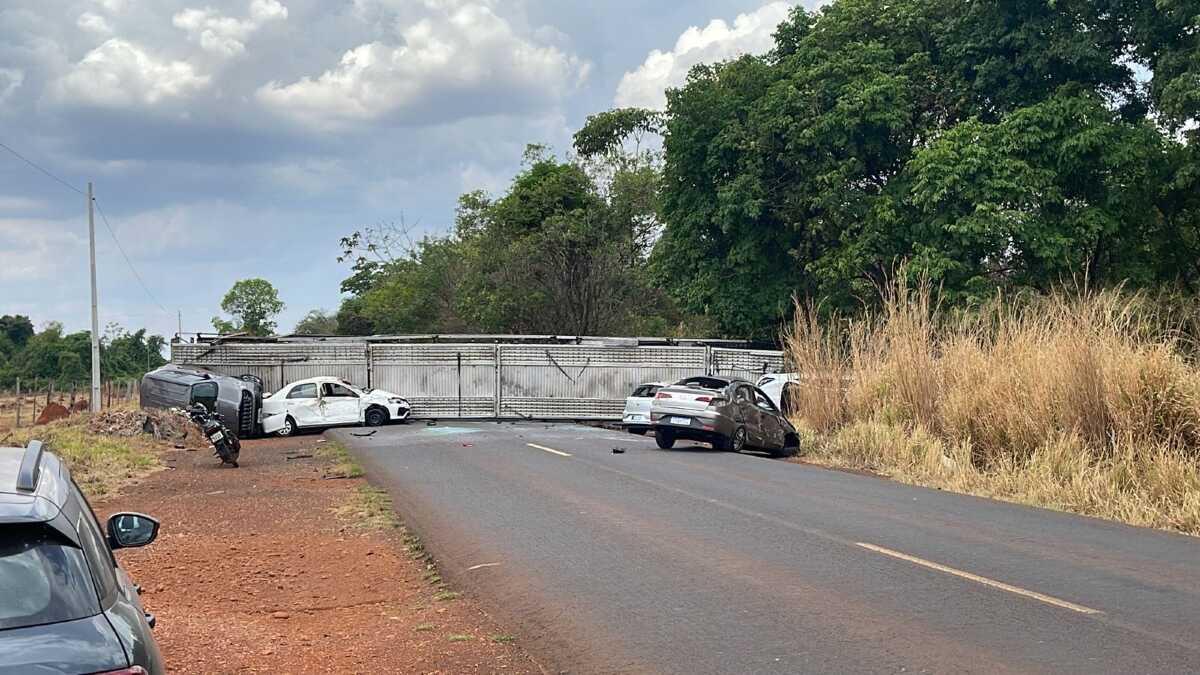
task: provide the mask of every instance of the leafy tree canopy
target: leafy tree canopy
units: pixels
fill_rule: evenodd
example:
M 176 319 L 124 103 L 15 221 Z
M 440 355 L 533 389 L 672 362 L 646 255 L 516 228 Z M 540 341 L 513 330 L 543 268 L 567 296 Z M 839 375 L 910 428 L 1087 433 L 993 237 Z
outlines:
M 261 278 L 255 278 L 237 281 L 223 299 L 221 305 L 222 310 L 233 317 L 232 321 L 217 317 L 213 317 L 213 327 L 222 334 L 237 333 L 245 333 L 256 336 L 265 336 L 274 333 L 276 325 L 274 319 L 285 307 L 273 285 Z
M 337 316 L 322 309 L 315 309 L 308 312 L 297 324 L 293 332 L 298 335 L 338 335 L 338 321 Z
M 684 310 L 712 316 L 727 336 L 770 338 L 790 309 L 793 293 L 822 299 L 830 307 L 855 308 L 902 258 L 912 274 L 929 274 L 955 300 L 970 303 L 1000 287 L 1045 288 L 1072 275 L 1085 274 L 1095 283 L 1179 288 L 1194 293 L 1200 283 L 1200 207 L 1194 142 L 1200 74 L 1197 16 L 1191 3 L 1173 0 L 1019 0 L 1004 2 L 837 0 L 814 14 L 797 7 L 777 32 L 772 53 L 694 68 L 684 87 L 668 92 L 661 196 L 663 233 L 653 252 L 653 272 Z

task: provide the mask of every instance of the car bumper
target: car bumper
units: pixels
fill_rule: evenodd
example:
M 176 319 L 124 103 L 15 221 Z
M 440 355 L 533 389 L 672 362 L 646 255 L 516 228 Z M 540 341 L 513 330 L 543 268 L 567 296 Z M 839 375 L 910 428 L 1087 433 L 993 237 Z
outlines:
M 669 429 L 681 438 L 692 438 L 698 440 L 703 440 L 715 437 L 731 437 L 736 426 L 733 420 L 723 415 L 697 413 L 693 411 L 688 413 L 680 412 L 657 412 L 651 414 L 651 425 L 656 429 Z
M 390 419 L 394 421 L 402 421 L 408 419 L 411 413 L 411 407 L 403 404 L 390 404 L 387 406 Z

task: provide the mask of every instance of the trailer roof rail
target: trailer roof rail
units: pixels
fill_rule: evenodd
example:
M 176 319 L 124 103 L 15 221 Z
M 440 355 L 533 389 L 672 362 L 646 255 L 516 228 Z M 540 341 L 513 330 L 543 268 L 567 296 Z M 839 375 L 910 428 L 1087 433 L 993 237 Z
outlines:
M 26 448 L 17 475 L 16 490 L 26 492 L 32 492 L 36 490 L 41 471 L 41 462 L 43 455 L 43 442 L 33 439 Z

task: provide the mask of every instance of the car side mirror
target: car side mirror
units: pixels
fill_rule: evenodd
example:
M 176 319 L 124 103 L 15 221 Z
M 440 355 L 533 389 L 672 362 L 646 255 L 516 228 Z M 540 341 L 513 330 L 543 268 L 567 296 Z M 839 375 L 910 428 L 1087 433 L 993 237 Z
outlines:
M 156 539 L 160 525 L 157 520 L 147 515 L 135 513 L 118 513 L 110 517 L 107 522 L 107 532 L 108 542 L 111 549 L 132 548 L 145 546 L 151 543 Z

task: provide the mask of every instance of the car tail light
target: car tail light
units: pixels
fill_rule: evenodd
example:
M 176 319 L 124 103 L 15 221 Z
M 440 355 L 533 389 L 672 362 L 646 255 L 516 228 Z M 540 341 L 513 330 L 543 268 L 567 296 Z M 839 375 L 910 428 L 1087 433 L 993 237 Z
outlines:
M 673 398 L 670 393 L 663 392 L 659 392 L 656 396 L 657 399 L 668 399 Z
M 146 670 L 140 666 L 136 665 L 131 667 L 117 670 L 105 671 L 94 675 L 148 675 Z
M 709 396 L 700 396 L 695 398 L 695 401 L 700 402 L 707 403 L 711 403 L 713 399 Z

